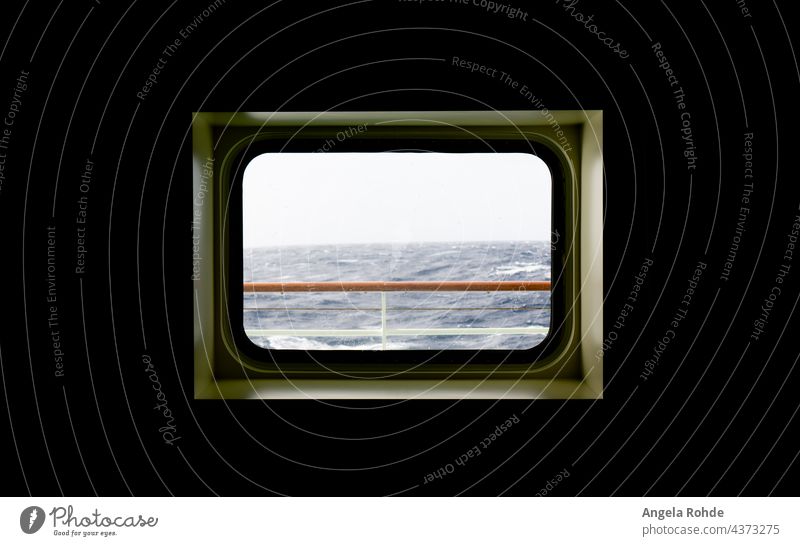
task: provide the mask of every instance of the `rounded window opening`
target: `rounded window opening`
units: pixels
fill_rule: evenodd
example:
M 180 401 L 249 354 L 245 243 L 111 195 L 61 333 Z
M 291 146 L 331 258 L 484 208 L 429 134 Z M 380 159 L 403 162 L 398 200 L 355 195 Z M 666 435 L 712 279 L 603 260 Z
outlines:
M 245 168 L 242 181 L 243 324 L 246 336 L 258 347 L 274 350 L 519 350 L 537 347 L 547 336 L 551 327 L 551 290 L 552 176 L 546 163 L 531 153 L 343 152 L 339 153 L 264 153 L 253 158 Z

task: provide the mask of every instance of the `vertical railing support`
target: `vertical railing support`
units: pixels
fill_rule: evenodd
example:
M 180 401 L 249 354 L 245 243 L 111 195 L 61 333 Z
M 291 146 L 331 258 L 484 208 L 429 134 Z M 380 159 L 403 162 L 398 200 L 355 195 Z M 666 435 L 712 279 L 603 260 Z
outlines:
M 387 339 L 387 329 L 386 325 L 387 321 L 386 292 L 381 292 L 381 320 L 382 342 L 382 349 L 386 351 Z

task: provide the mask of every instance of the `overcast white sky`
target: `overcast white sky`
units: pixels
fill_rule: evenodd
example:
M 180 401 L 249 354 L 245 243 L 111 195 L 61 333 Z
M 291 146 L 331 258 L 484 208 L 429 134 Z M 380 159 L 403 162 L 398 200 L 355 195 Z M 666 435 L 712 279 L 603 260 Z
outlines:
M 518 153 L 267 153 L 254 158 L 246 167 L 243 184 L 243 247 L 250 248 L 273 246 L 364 243 L 373 242 L 391 243 L 445 241 L 449 242 L 527 240 L 551 240 L 551 175 L 545 163 L 534 155 Z

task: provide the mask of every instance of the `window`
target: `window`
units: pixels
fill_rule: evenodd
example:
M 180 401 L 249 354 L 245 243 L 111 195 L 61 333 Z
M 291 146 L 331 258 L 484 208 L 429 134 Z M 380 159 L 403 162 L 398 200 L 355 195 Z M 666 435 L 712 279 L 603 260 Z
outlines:
M 289 134 L 269 133 L 268 138 L 252 139 L 239 150 L 231 162 L 229 194 L 229 319 L 236 347 L 259 369 L 291 374 L 308 373 L 382 377 L 420 373 L 486 373 L 492 370 L 522 370 L 541 365 L 545 356 L 561 347 L 565 331 L 563 253 L 550 251 L 552 231 L 564 231 L 564 181 L 560 163 L 549 149 L 528 138 L 509 139 L 455 138 L 434 128 L 412 138 L 397 138 L 397 132 L 376 137 L 376 128 L 325 145 L 331 140 L 301 131 Z M 463 259 L 445 257 L 453 246 Z M 408 261 L 405 273 L 397 268 L 402 259 Z M 459 281 L 454 287 L 443 282 Z
M 454 153 L 398 151 L 379 153 L 266 153 L 253 158 L 245 168 L 242 187 L 243 253 L 243 318 L 246 336 L 259 347 L 278 350 L 378 350 L 529 349 L 544 341 L 550 328 L 551 232 L 551 175 L 546 163 L 531 153 Z
M 314 397 L 498 397 L 573 396 L 597 397 L 602 390 L 602 181 L 600 113 L 542 112 L 338 112 L 306 113 L 196 114 L 193 126 L 194 153 L 193 278 L 195 291 L 195 389 L 197 397 L 306 397 L 310 391 Z M 560 140 L 569 139 L 570 147 L 560 146 L 550 118 L 559 121 Z

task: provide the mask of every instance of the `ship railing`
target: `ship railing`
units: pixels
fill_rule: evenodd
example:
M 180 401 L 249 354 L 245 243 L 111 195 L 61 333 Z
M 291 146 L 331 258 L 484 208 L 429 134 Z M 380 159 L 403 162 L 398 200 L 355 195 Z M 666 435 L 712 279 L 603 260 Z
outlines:
M 272 329 L 257 328 L 245 330 L 249 337 L 287 336 L 306 337 L 381 337 L 383 350 L 387 348 L 387 338 L 397 336 L 446 336 L 510 334 L 515 335 L 547 334 L 550 328 L 541 326 L 503 327 L 470 327 L 448 328 L 431 327 L 419 328 L 391 328 L 387 326 L 388 310 L 426 311 L 503 310 L 522 310 L 549 309 L 549 306 L 529 307 L 491 307 L 469 308 L 462 307 L 432 308 L 387 308 L 387 293 L 394 292 L 515 292 L 520 293 L 550 291 L 552 284 L 548 281 L 359 281 L 355 282 L 244 282 L 243 289 L 245 294 L 272 293 L 307 293 L 336 292 L 340 293 L 371 292 L 380 293 L 380 308 L 358 308 L 359 311 L 381 311 L 381 327 L 377 329 Z M 305 310 L 310 311 L 334 311 L 338 308 L 310 308 L 290 307 L 268 308 L 267 307 L 244 307 L 244 312 Z

